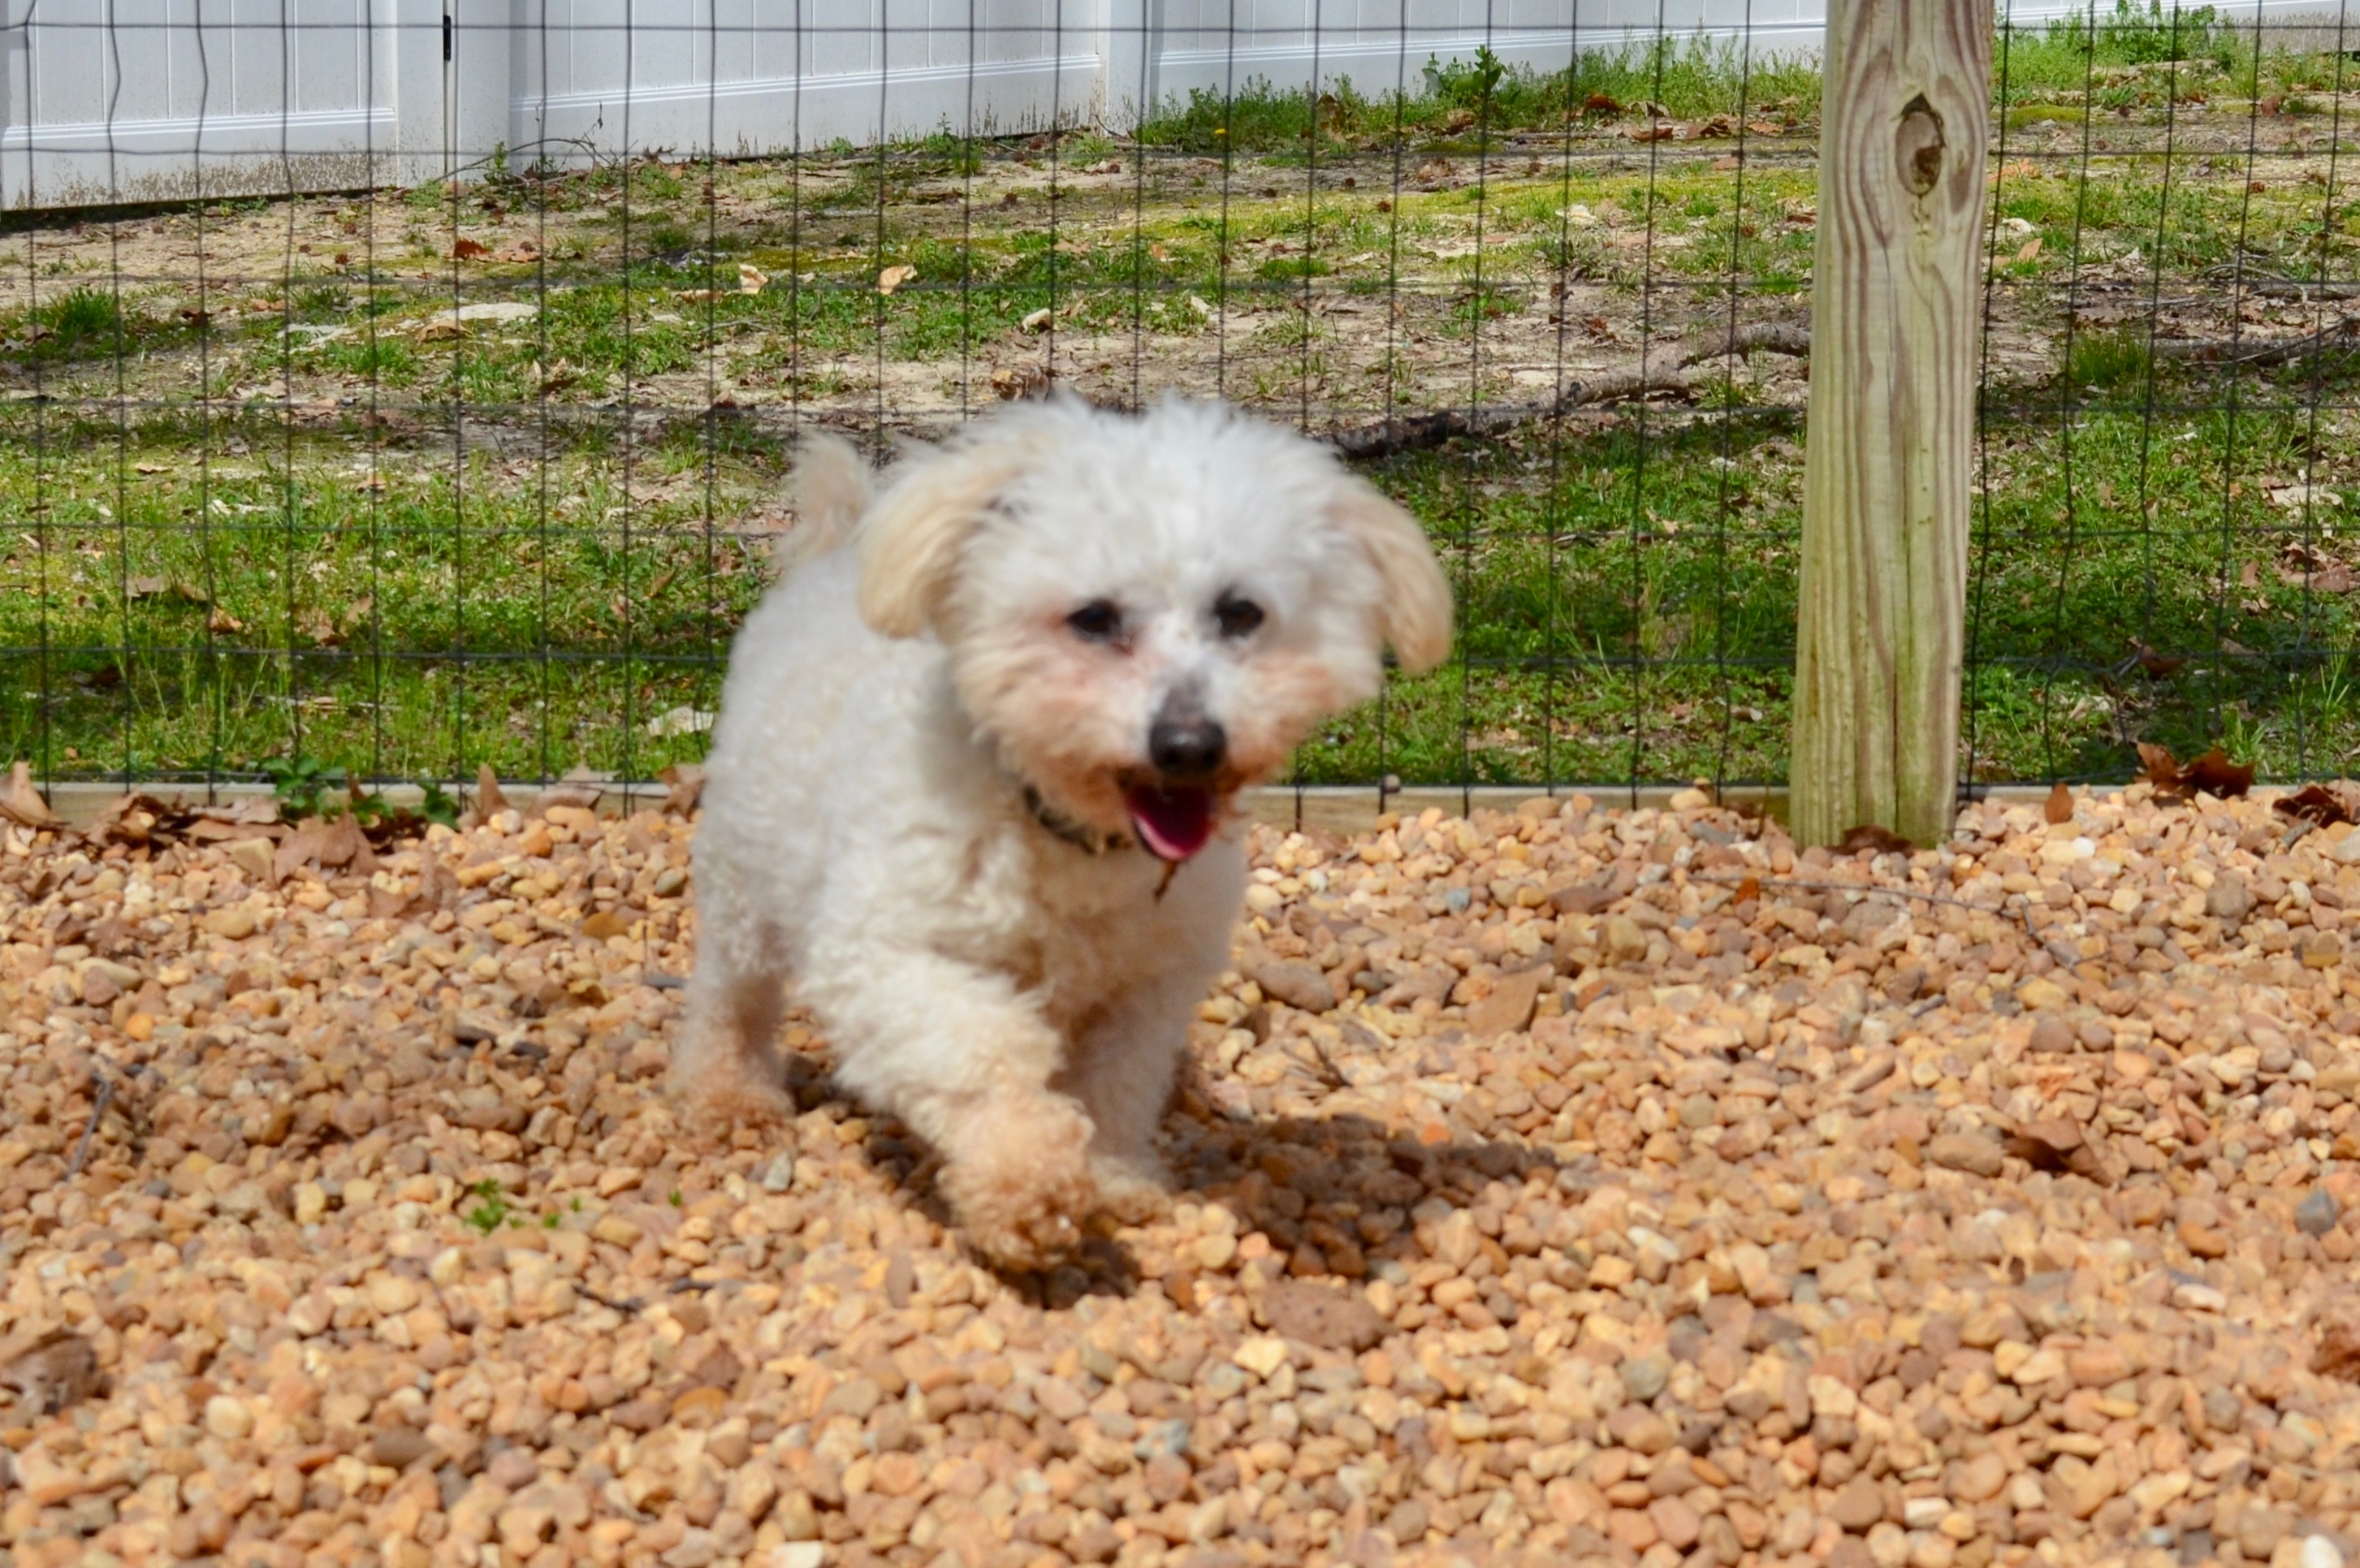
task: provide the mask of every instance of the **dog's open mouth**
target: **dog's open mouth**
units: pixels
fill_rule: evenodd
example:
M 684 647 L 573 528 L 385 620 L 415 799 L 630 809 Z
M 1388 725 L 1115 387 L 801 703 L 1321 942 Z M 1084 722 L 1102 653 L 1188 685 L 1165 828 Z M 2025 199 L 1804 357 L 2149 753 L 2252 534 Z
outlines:
M 1213 835 L 1216 815 L 1214 791 L 1203 787 L 1140 785 L 1125 793 L 1125 804 L 1142 844 L 1159 858 L 1175 863 L 1185 860 L 1202 849 Z

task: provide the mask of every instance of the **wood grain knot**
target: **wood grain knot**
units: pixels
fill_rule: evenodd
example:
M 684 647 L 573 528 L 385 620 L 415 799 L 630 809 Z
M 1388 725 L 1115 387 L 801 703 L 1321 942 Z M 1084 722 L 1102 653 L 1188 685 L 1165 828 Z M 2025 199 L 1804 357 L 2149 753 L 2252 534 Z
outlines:
M 1922 197 L 1930 191 L 1939 180 L 1946 146 L 1942 118 L 1920 93 L 1902 108 L 1896 137 L 1896 152 L 1902 179 L 1914 194 Z

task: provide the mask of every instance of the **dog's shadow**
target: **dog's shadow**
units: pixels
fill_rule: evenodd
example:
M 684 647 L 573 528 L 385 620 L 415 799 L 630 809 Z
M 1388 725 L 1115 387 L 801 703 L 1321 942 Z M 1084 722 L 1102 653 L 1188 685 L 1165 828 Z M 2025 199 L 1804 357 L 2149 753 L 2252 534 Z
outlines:
M 1264 1269 L 1302 1277 L 1334 1277 L 1354 1281 L 1424 1260 L 1413 1213 L 1435 1198 L 1455 1210 L 1477 1204 L 1491 1181 L 1519 1184 L 1542 1171 L 1560 1182 L 1580 1174 L 1545 1149 L 1513 1141 L 1459 1138 L 1432 1144 L 1353 1112 L 1324 1116 L 1232 1116 L 1209 1107 L 1189 1076 L 1164 1121 L 1163 1144 L 1173 1169 L 1175 1203 L 1219 1203 L 1235 1216 L 1239 1236 L 1262 1235 L 1270 1246 Z M 1129 1297 L 1153 1279 L 1181 1301 L 1195 1267 L 1173 1248 L 1156 1247 L 1144 1258 L 1102 1219 L 1068 1263 L 1042 1272 L 994 1270 L 1008 1288 L 1034 1307 L 1065 1311 L 1086 1296 Z M 863 1149 L 870 1166 L 920 1212 L 954 1233 L 956 1221 L 935 1184 L 939 1160 L 926 1143 L 895 1118 L 863 1107 L 834 1083 L 823 1056 L 787 1051 L 789 1082 L 802 1109 L 840 1105 L 869 1118 Z

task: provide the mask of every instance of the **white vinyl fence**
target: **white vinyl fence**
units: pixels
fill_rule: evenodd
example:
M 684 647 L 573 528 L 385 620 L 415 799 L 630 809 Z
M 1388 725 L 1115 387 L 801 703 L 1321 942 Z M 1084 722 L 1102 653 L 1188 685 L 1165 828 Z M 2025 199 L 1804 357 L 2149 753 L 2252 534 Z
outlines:
M 0 205 L 18 209 L 410 184 L 463 172 L 500 148 L 516 163 L 650 152 L 747 156 L 931 133 L 996 134 L 1092 121 L 1120 129 L 1141 109 L 1262 80 L 1282 90 L 1348 79 L 1369 93 L 1418 89 L 1428 60 L 1468 60 L 1487 46 L 1503 61 L 1555 71 L 1579 49 L 1622 47 L 1660 35 L 1737 38 L 1758 54 L 1793 54 L 1818 47 L 1824 0 L 0 0 Z M 2222 9 L 2234 18 L 2318 14 L 2320 0 L 2233 0 Z M 2009 7 L 2018 23 L 2083 10 L 2070 0 L 2033 0 Z

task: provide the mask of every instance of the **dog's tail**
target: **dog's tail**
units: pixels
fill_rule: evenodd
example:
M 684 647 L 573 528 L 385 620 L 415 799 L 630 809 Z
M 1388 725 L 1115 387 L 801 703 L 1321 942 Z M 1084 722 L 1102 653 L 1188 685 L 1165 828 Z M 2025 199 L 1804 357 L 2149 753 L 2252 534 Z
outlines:
M 796 469 L 791 487 L 791 501 L 796 522 L 784 564 L 789 568 L 828 552 L 847 540 L 873 496 L 872 474 L 869 464 L 851 443 L 832 433 L 813 430 L 799 441 Z

